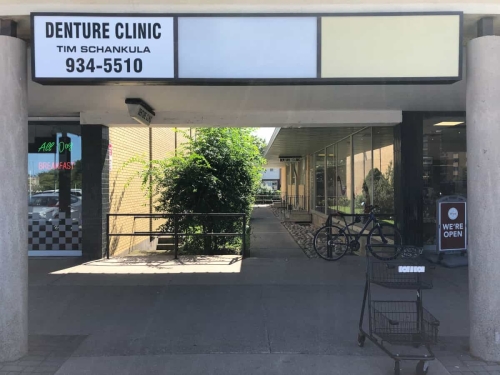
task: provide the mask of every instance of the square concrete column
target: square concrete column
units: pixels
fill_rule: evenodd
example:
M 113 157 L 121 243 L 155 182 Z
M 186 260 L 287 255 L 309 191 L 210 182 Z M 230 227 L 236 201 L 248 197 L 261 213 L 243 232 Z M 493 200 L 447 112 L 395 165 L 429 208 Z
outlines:
M 500 361 L 500 249 L 498 225 L 500 219 L 500 36 L 485 36 L 469 41 L 467 52 L 467 94 L 466 98 L 467 140 L 467 152 L 468 222 L 469 276 L 470 331 L 470 346 L 472 354 L 488 361 Z
M 22 40 L 9 36 L 0 35 L 0 148 L 2 152 L 2 161 L 0 165 L 0 174 L 3 178 L 0 183 L 0 362 L 15 360 L 26 354 L 28 346 L 28 272 L 28 171 L 27 167 L 28 145 L 26 46 Z
M 84 125 L 82 128 L 82 154 L 83 166 L 82 185 L 83 205 L 82 211 L 83 235 L 82 242 L 83 256 L 88 259 L 100 259 L 105 256 L 106 244 L 106 218 L 109 211 L 109 156 L 108 152 L 109 140 L 109 130 L 106 126 L 98 125 Z

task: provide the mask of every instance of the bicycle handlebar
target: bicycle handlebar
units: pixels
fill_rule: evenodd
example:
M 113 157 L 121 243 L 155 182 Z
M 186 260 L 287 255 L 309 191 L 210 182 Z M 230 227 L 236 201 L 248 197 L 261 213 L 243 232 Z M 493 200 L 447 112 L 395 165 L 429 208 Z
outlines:
M 376 205 L 369 205 L 364 207 L 367 213 L 374 213 L 380 209 L 380 206 Z M 342 217 L 348 215 L 356 216 L 359 215 L 364 215 L 362 214 L 346 214 L 337 210 L 333 210 L 330 214 L 332 216 L 338 216 Z

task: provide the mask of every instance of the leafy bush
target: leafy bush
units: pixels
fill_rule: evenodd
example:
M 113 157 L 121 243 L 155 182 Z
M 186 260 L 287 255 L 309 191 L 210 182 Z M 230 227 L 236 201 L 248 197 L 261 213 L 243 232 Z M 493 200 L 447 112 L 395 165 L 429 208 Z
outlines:
M 144 168 L 140 175 L 149 195 L 155 196 L 155 211 L 161 213 L 244 213 L 249 217 L 254 201 L 254 197 L 260 186 L 261 174 L 265 160 L 261 154 L 263 141 L 251 134 L 251 129 L 239 128 L 203 128 L 197 130 L 195 138 L 187 137 L 188 141 L 176 156 L 160 160 L 146 161 L 140 158 L 134 158 L 127 162 L 143 162 Z M 192 216 L 187 215 L 180 217 L 176 223 L 170 218 L 160 228 L 166 232 L 173 232 L 176 225 L 181 233 L 199 234 L 204 233 L 234 233 L 242 231 L 242 220 L 234 217 Z M 210 255 L 228 252 L 242 241 L 236 237 L 196 236 L 184 237 L 184 248 L 195 252 Z
M 367 175 L 363 184 L 363 194 L 366 204 L 374 205 L 373 204 L 380 206 L 381 212 L 393 213 L 394 209 L 394 171 L 392 161 L 388 166 L 385 176 L 378 168 L 372 169 Z M 372 182 L 373 184 L 373 193 L 374 197 L 369 196 L 372 189 Z

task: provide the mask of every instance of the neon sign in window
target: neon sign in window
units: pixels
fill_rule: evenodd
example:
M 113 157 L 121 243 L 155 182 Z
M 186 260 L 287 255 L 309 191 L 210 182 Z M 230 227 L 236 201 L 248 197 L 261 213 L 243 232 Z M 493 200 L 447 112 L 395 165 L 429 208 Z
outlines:
M 43 142 L 38 148 L 37 152 L 40 153 L 56 153 L 54 152 L 62 153 L 65 151 L 71 151 L 73 143 L 59 142 L 56 146 L 56 142 Z
M 74 169 L 75 165 L 75 162 L 61 162 L 57 163 L 51 162 L 39 162 L 38 165 L 38 169 L 41 170 L 70 170 Z

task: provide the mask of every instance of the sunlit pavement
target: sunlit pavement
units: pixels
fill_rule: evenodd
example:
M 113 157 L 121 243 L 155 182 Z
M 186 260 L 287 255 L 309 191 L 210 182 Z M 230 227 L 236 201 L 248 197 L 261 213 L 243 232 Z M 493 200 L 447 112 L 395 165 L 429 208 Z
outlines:
M 153 260 L 140 256 L 78 264 L 72 259 L 30 259 L 30 314 L 29 318 L 30 342 L 37 341 L 37 346 L 29 348 L 35 360 L 13 368 L 41 366 L 49 358 L 58 358 L 47 373 L 68 374 L 308 374 L 393 374 L 393 361 L 369 341 L 363 349 L 356 345 L 357 328 L 364 284 L 365 262 L 364 258 L 349 256 L 336 263 L 306 258 L 290 237 L 266 207 L 254 210 L 256 230 L 252 235 L 252 257 L 242 261 L 236 256 Z M 468 316 L 467 293 L 467 268 L 453 269 L 437 268 L 434 282 L 435 288 L 424 293 L 424 306 L 441 320 L 440 333 L 443 341 L 435 347 L 438 360 L 431 364 L 430 374 L 445 374 L 467 370 L 464 366 L 488 367 L 493 372 L 495 364 L 475 361 L 467 355 Z M 412 294 L 391 291 L 391 299 L 415 298 Z M 414 374 L 415 362 L 405 362 L 402 374 Z M 388 298 L 383 289 L 375 289 L 380 298 Z M 73 343 L 64 350 L 63 338 Z M 54 342 L 53 346 L 43 346 L 44 340 Z M 267 240 L 261 227 L 272 234 Z M 284 255 L 277 258 L 272 251 Z

